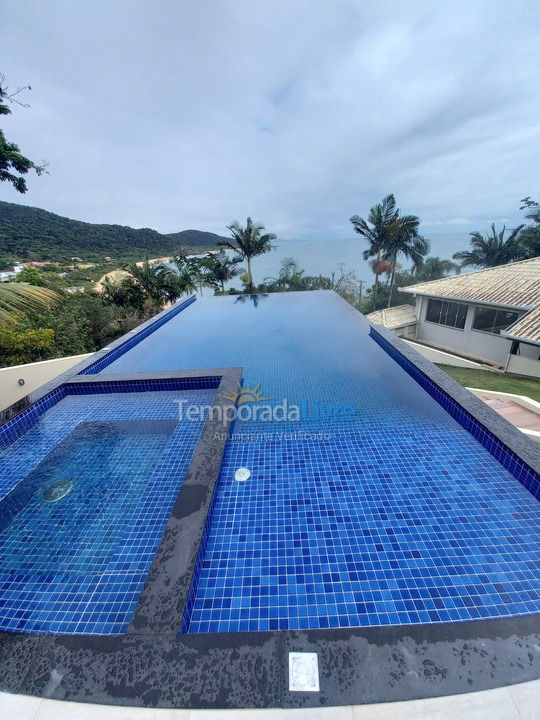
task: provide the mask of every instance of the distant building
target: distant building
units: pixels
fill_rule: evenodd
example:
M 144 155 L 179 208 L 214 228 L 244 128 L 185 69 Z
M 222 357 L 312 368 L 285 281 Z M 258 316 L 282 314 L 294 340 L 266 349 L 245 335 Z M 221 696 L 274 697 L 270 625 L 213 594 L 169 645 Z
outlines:
M 397 333 L 443 350 L 450 350 L 500 366 L 510 372 L 540 378 L 540 257 L 479 271 L 404 287 L 399 290 L 415 296 L 416 304 L 414 309 L 415 321 L 413 326 L 410 305 L 400 306 L 368 315 L 372 322 L 383 324 Z M 395 311 L 387 317 L 380 314 Z
M 19 263 L 16 263 L 11 270 L 5 271 L 0 271 L 0 282 L 9 282 L 14 280 L 19 272 L 23 269 L 23 264 Z

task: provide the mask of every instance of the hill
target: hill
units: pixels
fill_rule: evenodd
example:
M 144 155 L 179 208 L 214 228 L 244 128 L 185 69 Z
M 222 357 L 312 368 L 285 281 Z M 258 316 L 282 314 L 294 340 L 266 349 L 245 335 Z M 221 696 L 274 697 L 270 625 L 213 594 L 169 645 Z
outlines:
M 127 226 L 87 223 L 60 216 L 38 208 L 0 201 L 0 259 L 31 261 L 65 261 L 73 257 L 80 257 L 85 261 L 96 262 L 103 261 L 104 257 L 140 260 L 147 253 L 150 258 L 172 254 L 181 247 L 190 250 L 199 250 L 213 249 L 222 237 L 213 233 L 196 230 L 187 230 L 170 234 L 162 234 L 150 228 L 135 229 Z

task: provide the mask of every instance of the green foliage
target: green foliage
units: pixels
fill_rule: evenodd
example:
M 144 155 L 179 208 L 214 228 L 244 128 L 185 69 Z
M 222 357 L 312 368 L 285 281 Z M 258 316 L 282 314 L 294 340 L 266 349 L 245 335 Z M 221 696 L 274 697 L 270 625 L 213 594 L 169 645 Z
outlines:
M 238 267 L 240 260 L 238 257 L 229 257 L 225 251 L 222 250 L 218 253 L 210 253 L 199 261 L 200 270 L 207 281 L 215 290 L 220 290 L 223 294 L 225 291 L 225 283 L 230 281 L 242 271 Z
M 0 324 L 12 324 L 16 321 L 16 317 L 18 313 L 31 311 L 41 307 L 51 305 L 58 301 L 60 297 L 57 293 L 50 289 L 9 282 L 10 283 L 0 283 Z
M 14 143 L 8 141 L 1 129 L 0 131 L 0 182 L 10 182 L 16 190 L 21 193 L 25 193 L 27 189 L 26 181 L 24 177 L 30 170 L 33 170 L 39 175 L 46 171 L 44 165 L 38 165 L 22 154 L 18 146 Z M 23 105 L 15 96 L 22 90 L 31 88 L 20 88 L 11 94 L 5 84 L 5 77 L 0 74 L 0 115 L 7 115 L 12 113 L 10 107 L 7 103 L 15 103 Z
M 470 241 L 471 249 L 455 253 L 452 258 L 458 261 L 462 267 L 472 266 L 482 268 L 493 267 L 506 264 L 514 261 L 524 259 L 524 250 L 520 240 L 520 233 L 524 225 L 520 225 L 511 232 L 509 237 L 505 239 L 506 227 L 497 232 L 494 222 L 491 226 L 491 233 L 483 235 L 477 231 L 470 233 Z
M 36 268 L 32 267 L 23 267 L 17 274 L 15 278 L 15 282 L 20 283 L 25 283 L 34 286 L 41 287 L 45 287 L 45 281 L 42 277 L 40 272 Z
M 252 259 L 257 256 L 269 252 L 272 248 L 272 240 L 276 239 L 276 235 L 272 233 L 264 233 L 265 225 L 253 223 L 252 219 L 248 216 L 245 227 L 241 226 L 237 220 L 228 226 L 232 239 L 220 241 L 218 244 L 229 248 L 237 252 L 239 260 L 246 260 L 247 264 L 246 282 L 247 288 L 251 293 L 254 289 L 251 267 Z
M 10 325 L 0 324 L 0 365 L 5 366 L 21 364 L 37 361 L 48 357 L 54 344 L 54 331 L 50 329 L 25 329 L 17 325 Z
M 502 375 L 499 373 L 489 371 L 455 367 L 444 365 L 438 366 L 463 386 L 501 392 L 506 392 L 529 397 L 540 403 L 540 384 L 538 380 L 518 377 L 506 374 Z
M 151 258 L 172 255 L 182 246 L 191 249 L 212 249 L 224 238 L 215 234 L 192 230 L 166 235 L 148 228 L 136 229 L 124 226 L 87 223 L 69 219 L 40 209 L 7 202 L 0 202 L 0 258 L 16 258 L 26 261 L 57 261 L 69 263 L 72 257 L 81 257 L 85 262 L 102 261 L 107 256 L 124 259 L 139 259 L 146 254 Z
M 389 194 L 381 202 L 371 208 L 367 220 L 357 215 L 350 218 L 355 231 L 366 239 L 369 244 L 369 248 L 362 253 L 365 260 L 376 256 L 376 260 L 372 265 L 375 275 L 375 284 L 378 285 L 380 272 L 387 272 L 387 268 L 381 265 L 381 261 L 387 262 L 390 266 L 390 288 L 387 299 L 387 306 L 394 304 L 393 297 L 393 291 L 397 266 L 397 260 L 400 255 L 412 261 L 413 271 L 422 265 L 424 257 L 429 251 L 429 241 L 422 237 L 418 230 L 420 222 L 419 217 L 412 215 L 401 215 L 393 194 Z
M 524 217 L 532 222 L 524 228 L 520 235 L 520 241 L 524 250 L 525 256 L 531 258 L 540 256 L 540 204 L 529 197 L 524 198 L 521 202 L 523 203 L 520 209 L 528 211 Z

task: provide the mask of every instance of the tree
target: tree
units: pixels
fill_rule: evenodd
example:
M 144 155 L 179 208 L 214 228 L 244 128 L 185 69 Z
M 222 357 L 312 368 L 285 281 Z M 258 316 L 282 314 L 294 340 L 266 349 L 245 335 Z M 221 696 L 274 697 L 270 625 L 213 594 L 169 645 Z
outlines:
M 457 274 L 460 272 L 460 266 L 449 260 L 440 258 L 436 256 L 430 256 L 425 259 L 421 267 L 417 268 L 416 274 L 414 282 L 425 282 L 442 278 L 454 273 Z
M 270 233 L 264 233 L 265 227 L 261 224 L 254 224 L 251 218 L 248 216 L 245 228 L 236 221 L 229 225 L 227 229 L 231 232 L 232 240 L 218 241 L 218 245 L 230 248 L 238 253 L 239 259 L 247 261 L 247 286 L 248 292 L 253 292 L 254 288 L 253 283 L 253 277 L 251 267 L 252 259 L 257 256 L 269 252 L 272 248 L 271 241 L 277 238 L 276 234 Z
M 519 236 L 519 240 L 523 248 L 524 254 L 524 258 L 531 258 L 540 256 L 540 204 L 529 196 L 521 200 L 522 203 L 521 210 L 528 210 L 525 217 L 533 223 L 524 228 Z
M 357 215 L 353 215 L 350 219 L 355 231 L 362 236 L 368 241 L 369 245 L 368 249 L 363 252 L 363 256 L 364 260 L 375 257 L 379 260 L 388 242 L 393 225 L 398 216 L 399 212 L 396 208 L 396 202 L 393 194 L 389 194 L 379 203 L 371 208 L 367 220 Z M 375 272 L 375 285 L 379 282 L 379 273 L 376 267 Z
M 484 236 L 478 231 L 470 233 L 470 239 L 471 250 L 458 252 L 453 255 L 453 259 L 459 261 L 461 267 L 471 266 L 483 268 L 492 267 L 506 264 L 523 258 L 523 248 L 519 239 L 523 224 L 514 229 L 505 241 L 504 236 L 506 231 L 505 227 L 498 233 L 494 223 L 491 226 L 491 233 Z
M 29 285 L 13 283 L 0 283 L 0 323 L 7 324 L 16 322 L 14 316 L 18 313 L 25 312 L 47 306 L 52 305 L 60 300 L 58 293 L 46 288 L 36 287 Z
M 106 304 L 115 305 L 122 308 L 129 309 L 141 314 L 144 308 L 145 296 L 143 291 L 140 286 L 132 277 L 128 276 L 118 281 L 112 281 L 108 278 L 105 278 L 102 284 L 101 297 Z
M 219 287 L 223 294 L 225 291 L 225 283 L 230 281 L 241 272 L 238 266 L 241 258 L 235 257 L 230 258 L 225 251 L 222 250 L 218 253 L 210 253 L 200 260 L 200 265 L 202 270 L 210 284 L 216 288 Z
M 124 270 L 133 280 L 137 284 L 147 300 L 149 300 L 155 307 L 161 308 L 166 301 L 176 299 L 179 295 L 175 286 L 176 281 L 171 278 L 173 274 L 169 268 L 162 264 L 150 264 L 147 255 L 142 263 L 131 263 L 125 266 Z
M 191 294 L 197 292 L 197 281 L 199 273 L 199 267 L 197 259 L 193 257 L 189 257 L 184 253 L 177 253 L 172 260 L 176 270 L 170 270 L 178 277 L 178 285 L 182 293 Z
M 392 267 L 390 279 L 390 291 L 388 299 L 388 308 L 392 303 L 392 298 L 395 279 L 395 274 L 398 255 L 401 255 L 412 261 L 413 267 L 413 272 L 422 265 L 424 257 L 429 251 L 430 246 L 429 241 L 421 236 L 418 231 L 420 221 L 418 217 L 413 215 L 406 215 L 404 216 L 396 217 L 393 222 L 387 239 L 384 248 L 383 258 L 391 263 Z
M 388 261 L 381 259 L 372 259 L 369 264 L 372 270 L 376 277 L 376 283 L 380 275 L 386 275 L 388 284 L 388 282 L 392 272 L 392 265 Z
M 7 140 L 2 130 L 0 130 L 0 181 L 5 181 L 10 182 L 17 191 L 24 194 L 27 190 L 26 181 L 24 177 L 30 170 L 34 170 L 37 175 L 41 175 L 45 170 L 45 164 L 38 165 L 28 158 L 23 155 L 17 145 Z M 11 94 L 5 84 L 5 77 L 0 74 L 0 115 L 7 115 L 11 114 L 11 109 L 7 103 L 16 103 L 23 106 L 25 105 L 15 98 L 23 90 L 32 88 L 20 88 Z

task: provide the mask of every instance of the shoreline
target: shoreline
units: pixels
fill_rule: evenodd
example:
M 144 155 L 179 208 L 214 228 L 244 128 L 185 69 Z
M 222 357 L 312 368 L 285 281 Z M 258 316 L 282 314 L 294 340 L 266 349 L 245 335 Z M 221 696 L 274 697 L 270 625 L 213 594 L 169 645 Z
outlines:
M 109 278 L 111 282 L 120 282 L 128 273 L 121 268 L 115 268 L 99 278 L 91 289 L 93 292 L 101 292 L 105 279 Z M 221 249 L 210 249 L 205 251 L 194 253 L 187 253 L 185 257 L 202 257 L 208 254 L 215 254 L 221 251 Z M 171 255 L 168 256 L 148 259 L 149 264 L 157 264 L 169 262 L 171 261 Z M 135 262 L 136 266 L 143 266 L 144 260 Z M 223 249 L 227 252 L 227 248 Z

